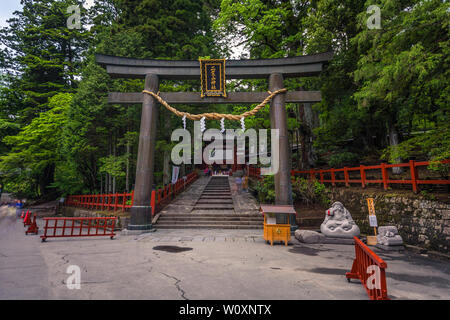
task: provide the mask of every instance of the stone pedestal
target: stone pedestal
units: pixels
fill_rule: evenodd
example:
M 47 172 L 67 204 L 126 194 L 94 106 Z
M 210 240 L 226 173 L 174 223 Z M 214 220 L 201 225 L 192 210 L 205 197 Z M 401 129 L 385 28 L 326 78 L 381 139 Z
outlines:
M 398 233 L 398 229 L 394 226 L 381 226 L 378 228 L 377 243 L 376 247 L 383 250 L 394 251 L 404 250 L 402 237 Z

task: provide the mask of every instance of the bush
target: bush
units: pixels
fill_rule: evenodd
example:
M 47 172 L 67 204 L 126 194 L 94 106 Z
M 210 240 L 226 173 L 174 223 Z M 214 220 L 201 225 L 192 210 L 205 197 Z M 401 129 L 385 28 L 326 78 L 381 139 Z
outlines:
M 341 167 L 347 165 L 352 165 L 358 163 L 359 156 L 357 154 L 350 152 L 340 152 L 342 153 L 338 153 L 331 156 L 328 162 L 329 166 L 332 167 L 336 168 Z
M 325 185 L 315 180 L 310 182 L 308 179 L 300 178 L 296 178 L 292 185 L 293 194 L 294 198 L 306 204 L 314 204 L 329 205 L 330 201 L 327 196 L 327 190 Z
M 294 200 L 298 200 L 306 204 L 320 204 L 325 206 L 329 205 L 331 201 L 328 199 L 326 186 L 317 181 L 312 181 L 302 178 L 296 178 L 292 184 L 292 195 Z M 258 202 L 266 204 L 273 204 L 275 201 L 275 194 L 274 175 L 269 176 L 264 176 L 263 179 L 258 181 L 255 186 L 255 190 L 257 193 Z
M 275 201 L 275 192 L 274 177 L 275 176 L 272 175 L 268 176 L 264 176 L 262 180 L 259 180 L 256 184 L 255 189 L 257 193 L 258 200 L 260 203 L 269 204 L 273 204 Z

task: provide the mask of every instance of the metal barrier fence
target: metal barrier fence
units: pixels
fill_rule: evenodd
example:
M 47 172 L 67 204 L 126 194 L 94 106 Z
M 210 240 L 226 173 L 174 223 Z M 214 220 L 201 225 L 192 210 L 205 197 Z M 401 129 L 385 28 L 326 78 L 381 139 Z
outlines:
M 111 210 L 116 211 L 119 209 L 125 211 L 133 206 L 133 200 L 134 192 L 129 193 L 102 194 L 86 195 L 69 195 L 65 202 L 65 206 L 72 206 L 90 209 L 103 210 Z M 168 204 L 173 197 L 183 191 L 188 186 L 198 178 L 197 172 L 192 172 L 186 176 L 177 180 L 174 184 L 169 184 L 163 188 L 151 191 L 151 203 L 153 215 L 160 211 L 164 206 Z
M 387 268 L 387 264 L 371 250 L 360 240 L 356 237 L 354 237 L 355 245 L 355 258 L 350 272 L 346 273 L 346 278 L 350 283 L 350 279 L 359 279 L 366 290 L 370 299 L 373 300 L 388 300 L 385 270 Z
M 48 238 L 71 237 L 105 236 L 109 236 L 112 240 L 115 235 L 114 231 L 116 222 L 116 217 L 88 217 L 66 218 L 50 218 L 44 218 L 45 224 L 44 229 L 44 233 L 41 237 L 43 243 Z

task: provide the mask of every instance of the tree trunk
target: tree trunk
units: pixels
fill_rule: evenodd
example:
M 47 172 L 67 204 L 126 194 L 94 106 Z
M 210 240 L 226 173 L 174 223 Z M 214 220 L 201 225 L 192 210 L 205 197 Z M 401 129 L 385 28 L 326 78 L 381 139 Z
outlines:
M 129 141 L 127 141 L 126 150 L 127 155 L 126 164 L 126 176 L 125 187 L 126 193 L 129 193 L 129 181 L 130 163 L 130 145 Z
M 394 124 L 390 124 L 389 127 L 389 143 L 391 147 L 396 148 L 397 145 L 398 147 L 399 142 L 399 138 L 397 129 Z M 393 174 L 399 174 L 403 173 L 403 168 L 401 167 L 393 167 L 392 170 Z M 402 161 L 402 159 L 401 158 L 397 158 L 396 160 L 395 158 L 395 163 L 401 163 Z
M 300 139 L 302 159 L 302 170 L 308 169 L 316 165 L 317 160 L 317 156 L 315 150 L 313 146 L 313 129 L 318 127 L 318 115 L 313 111 L 310 103 L 305 103 L 299 107 L 299 115 L 301 123 Z
M 170 183 L 171 179 L 170 164 L 170 154 L 168 151 L 164 151 L 164 155 L 163 172 L 163 184 L 165 185 L 169 183 Z

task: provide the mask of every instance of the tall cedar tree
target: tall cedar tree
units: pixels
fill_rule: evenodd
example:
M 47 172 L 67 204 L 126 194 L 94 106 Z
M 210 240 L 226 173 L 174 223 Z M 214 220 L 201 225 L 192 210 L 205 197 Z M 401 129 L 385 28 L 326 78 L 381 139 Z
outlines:
M 0 30 L 0 41 L 4 47 L 0 61 L 5 83 L 1 88 L 0 103 L 2 110 L 0 123 L 8 123 L 13 119 L 16 131 L 10 130 L 6 133 L 17 133 L 17 129 L 27 125 L 42 112 L 49 110 L 49 99 L 58 93 L 73 92 L 77 86 L 76 76 L 79 72 L 82 52 L 87 48 L 89 33 L 84 29 L 69 29 L 66 22 L 73 12 L 67 12 L 70 5 L 80 5 L 82 14 L 81 1 L 69 0 L 58 1 L 50 0 L 21 0 L 22 9 L 14 12 L 13 18 L 8 20 L 8 25 Z M 36 179 L 40 187 L 34 196 L 45 196 L 49 191 L 49 185 L 53 182 L 55 163 L 48 163 L 37 175 Z M 9 143 L 15 143 L 18 139 L 9 139 Z M 17 159 L 17 157 L 7 157 L 4 159 Z M 11 145 L 12 152 L 13 154 L 15 145 Z M 25 172 L 31 168 L 23 168 Z M 3 164 L 10 167 L 10 163 Z

